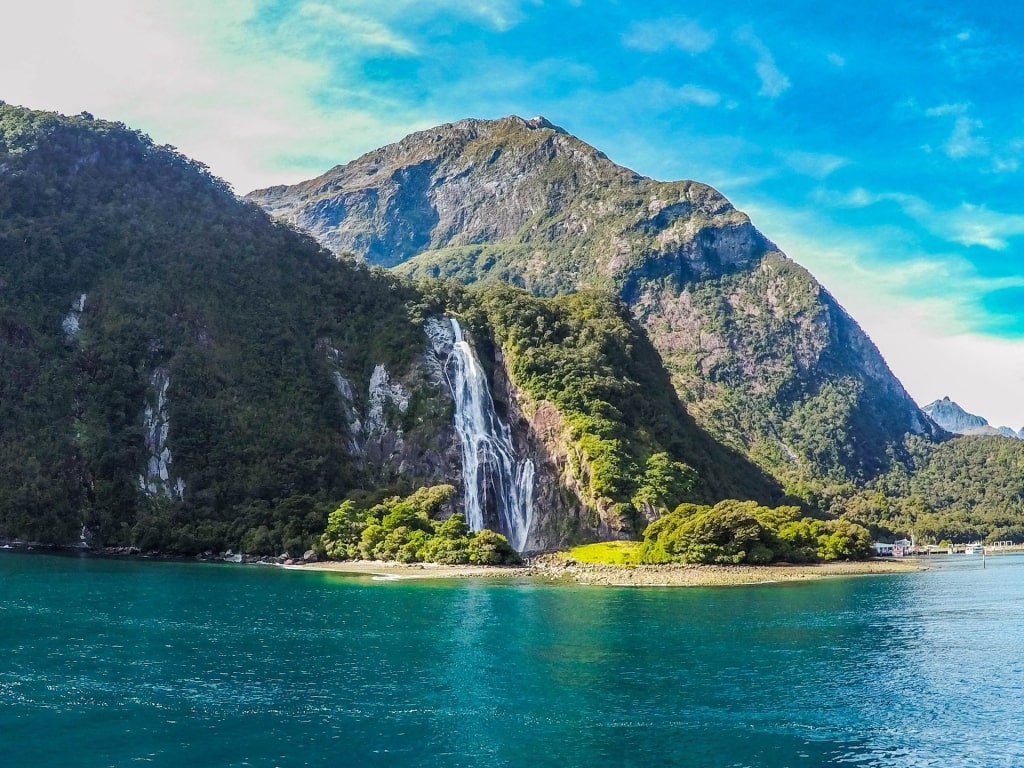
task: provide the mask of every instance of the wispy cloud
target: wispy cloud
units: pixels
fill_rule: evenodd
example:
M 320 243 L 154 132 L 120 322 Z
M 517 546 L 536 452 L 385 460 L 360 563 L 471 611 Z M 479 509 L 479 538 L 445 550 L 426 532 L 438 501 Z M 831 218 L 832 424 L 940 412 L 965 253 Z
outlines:
M 618 94 L 616 98 L 624 98 L 631 102 L 648 105 L 657 112 L 684 106 L 715 107 L 721 102 L 721 96 L 717 92 L 694 84 L 672 85 L 663 80 L 655 78 L 645 78 L 633 84 L 625 91 Z
M 816 153 L 801 151 L 790 151 L 781 153 L 783 161 L 789 169 L 799 174 L 818 179 L 824 179 L 840 168 L 848 164 L 848 160 L 843 157 L 826 153 Z
M 952 159 L 960 159 L 969 157 L 984 156 L 989 154 L 989 147 L 987 141 L 979 136 L 975 132 L 984 128 L 984 124 L 979 120 L 973 119 L 965 115 L 961 115 L 956 118 L 952 132 L 950 136 L 944 145 L 945 154 Z
M 761 86 L 758 95 L 770 98 L 777 98 L 791 86 L 788 78 L 777 66 L 771 52 L 750 27 L 743 27 L 735 32 L 735 40 L 753 51 L 757 57 L 755 65 L 755 70 L 760 80 Z
M 943 151 L 950 160 L 962 160 L 966 158 L 984 157 L 989 154 L 988 140 L 976 133 L 986 126 L 982 121 L 970 117 L 971 105 L 966 103 L 945 103 L 925 110 L 925 116 L 931 118 L 953 118 L 952 130 L 942 147 Z
M 426 19 L 442 17 L 452 20 L 468 21 L 498 32 L 507 32 L 523 22 L 530 6 L 537 6 L 537 0 L 431 0 L 427 2 L 420 0 L 345 0 L 344 5 L 346 13 L 358 16 L 393 22 L 400 21 L 408 22 L 413 26 Z M 290 0 L 279 0 L 285 5 L 290 5 Z
M 414 54 L 418 51 L 415 44 L 376 19 L 342 11 L 329 4 L 317 2 L 311 2 L 300 6 L 297 14 L 304 27 L 301 32 L 313 38 L 334 37 L 344 40 L 346 45 L 358 45 L 380 49 L 399 54 Z
M 938 28 L 938 35 L 932 46 L 956 79 L 960 80 L 990 72 L 997 68 L 1009 66 L 1019 66 L 1021 57 L 1017 45 L 1009 45 L 993 36 L 992 31 L 982 25 L 965 25 L 961 18 L 944 18 L 940 12 L 934 22 Z
M 969 105 L 965 103 L 946 103 L 925 110 L 924 114 L 929 117 L 941 117 L 953 115 L 963 115 L 968 111 Z M 914 107 L 913 101 L 907 106 Z
M 1010 239 L 1024 235 L 1024 215 L 995 211 L 983 206 L 965 202 L 954 208 L 940 210 L 919 196 L 896 192 L 871 192 L 863 188 L 857 188 L 843 193 L 819 189 L 815 194 L 816 202 L 836 207 L 861 208 L 884 203 L 894 203 L 907 215 L 932 235 L 966 247 L 979 246 L 998 251 L 1008 248 Z
M 632 23 L 622 37 L 623 45 L 628 48 L 645 52 L 658 52 L 670 49 L 678 49 L 690 54 L 698 54 L 709 50 L 716 41 L 716 35 L 714 31 L 706 29 L 694 20 L 684 17 L 669 18 Z

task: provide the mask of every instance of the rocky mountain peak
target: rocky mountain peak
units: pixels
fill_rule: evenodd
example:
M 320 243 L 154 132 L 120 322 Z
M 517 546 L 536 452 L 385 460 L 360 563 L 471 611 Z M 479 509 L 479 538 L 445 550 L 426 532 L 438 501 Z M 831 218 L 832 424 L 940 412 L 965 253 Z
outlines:
M 494 120 L 466 119 L 418 132 L 299 185 L 258 190 L 247 196 L 274 216 L 309 232 L 331 251 L 351 254 L 384 267 L 410 262 L 406 271 L 441 277 L 437 261 L 459 268 L 452 276 L 468 280 L 480 260 L 494 265 L 493 274 L 517 272 L 519 283 L 539 293 L 554 293 L 596 285 L 619 287 L 638 266 L 654 261 L 653 271 L 704 275 L 731 270 L 774 248 L 717 190 L 694 181 L 658 182 L 612 162 L 605 154 L 541 116 L 525 119 L 514 115 Z M 537 257 L 557 251 L 557 259 Z M 454 263 L 450 249 L 458 249 Z
M 994 427 L 983 417 L 967 412 L 957 403 L 951 400 L 949 396 L 948 395 L 921 408 L 934 422 L 947 431 L 956 434 L 971 435 L 1006 436 L 1021 439 L 1024 435 L 1009 427 Z
M 552 123 L 543 116 L 537 116 L 525 121 L 527 126 L 532 129 L 541 128 L 547 128 L 563 134 L 568 133 L 562 128 Z

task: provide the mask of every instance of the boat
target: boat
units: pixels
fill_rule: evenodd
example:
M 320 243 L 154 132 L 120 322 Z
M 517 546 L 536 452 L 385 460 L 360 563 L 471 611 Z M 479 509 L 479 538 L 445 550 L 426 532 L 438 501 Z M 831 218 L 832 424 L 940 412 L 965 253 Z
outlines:
M 985 547 L 981 544 L 970 544 L 965 547 L 964 554 L 967 555 L 985 555 Z

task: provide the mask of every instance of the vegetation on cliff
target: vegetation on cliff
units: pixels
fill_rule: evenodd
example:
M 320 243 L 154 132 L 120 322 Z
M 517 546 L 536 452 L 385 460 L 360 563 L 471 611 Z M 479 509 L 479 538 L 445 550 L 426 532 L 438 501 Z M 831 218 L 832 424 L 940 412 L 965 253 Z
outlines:
M 547 441 L 564 450 L 568 471 L 579 492 L 581 502 L 602 518 L 606 526 L 638 537 L 648 522 L 684 501 L 714 501 L 730 495 L 769 501 L 781 498 L 781 487 L 744 456 L 717 443 L 688 416 L 672 387 L 657 353 L 619 299 L 593 290 L 544 300 L 518 288 L 499 284 L 466 290 L 453 283 L 426 282 L 417 284 L 426 299 L 417 312 L 427 317 L 448 311 L 459 315 L 479 339 L 495 348 L 481 357 L 488 362 L 497 359 L 515 392 L 503 395 L 530 419 L 542 408 L 553 408 L 558 416 Z

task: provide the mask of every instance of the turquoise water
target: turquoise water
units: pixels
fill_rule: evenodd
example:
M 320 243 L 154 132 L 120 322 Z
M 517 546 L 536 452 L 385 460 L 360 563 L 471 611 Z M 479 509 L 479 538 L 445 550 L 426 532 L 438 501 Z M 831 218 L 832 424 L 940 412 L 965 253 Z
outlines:
M 390 582 L 265 567 L 116 561 L 0 552 L 0 737 L 6 764 L 39 766 L 604 766 L 1023 766 L 1024 745 L 1024 556 L 979 558 L 947 558 L 925 573 L 743 588 L 630 590 L 464 581 Z

